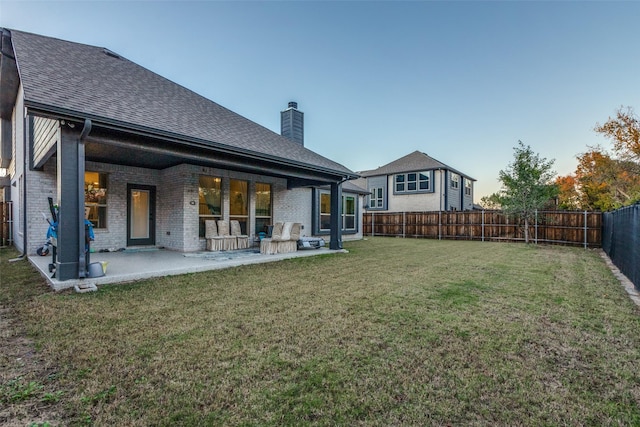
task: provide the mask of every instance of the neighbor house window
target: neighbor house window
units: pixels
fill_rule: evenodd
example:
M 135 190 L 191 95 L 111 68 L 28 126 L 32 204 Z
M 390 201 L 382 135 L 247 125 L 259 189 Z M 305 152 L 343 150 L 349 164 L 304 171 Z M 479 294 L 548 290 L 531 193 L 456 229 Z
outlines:
M 465 179 L 465 195 L 471 196 L 472 194 L 472 181 L 468 179 Z
M 199 176 L 199 237 L 205 237 L 205 220 L 218 220 L 222 218 L 222 197 L 221 178 L 208 176 Z
M 412 173 L 399 174 L 395 175 L 394 182 L 395 180 L 395 192 L 398 193 L 421 192 L 427 192 L 431 191 L 431 172 L 410 172 Z
M 352 232 L 356 231 L 357 226 L 356 215 L 356 206 L 357 196 L 346 194 L 342 194 L 342 219 L 340 223 L 342 227 L 342 231 L 348 231 Z M 327 233 L 330 231 L 331 226 L 330 222 L 331 218 L 331 196 L 329 191 L 321 191 L 319 194 L 319 205 L 317 221 L 318 221 L 318 232 Z
M 94 228 L 107 228 L 107 174 L 95 172 L 85 172 L 85 181 L 84 185 L 85 201 L 85 217 L 92 223 Z
M 398 192 L 405 192 L 405 176 L 404 174 L 400 174 L 395 176 L 395 191 Z
M 419 190 L 424 191 L 426 191 L 431 190 L 431 186 L 430 173 L 426 172 L 423 172 L 418 174 L 418 178 Z
M 369 207 L 372 209 L 381 208 L 383 208 L 384 204 L 384 201 L 383 196 L 384 198 L 383 188 L 373 188 L 371 191 Z
M 248 208 L 248 181 L 231 179 L 230 184 L 230 220 L 235 220 L 239 221 L 242 232 L 242 234 L 247 234 Z
M 451 188 L 456 189 L 460 188 L 459 187 L 459 175 L 455 174 L 451 174 Z
M 271 185 L 263 183 L 256 183 L 255 215 L 255 232 L 258 233 L 267 231 L 267 226 L 272 223 L 272 212 Z

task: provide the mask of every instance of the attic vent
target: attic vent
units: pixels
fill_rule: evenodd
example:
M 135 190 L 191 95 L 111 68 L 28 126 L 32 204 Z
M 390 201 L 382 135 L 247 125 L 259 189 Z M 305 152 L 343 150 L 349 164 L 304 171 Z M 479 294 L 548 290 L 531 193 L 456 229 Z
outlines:
M 103 48 L 103 53 L 107 55 L 108 56 L 118 59 L 121 59 L 121 56 L 114 52 L 106 48 Z

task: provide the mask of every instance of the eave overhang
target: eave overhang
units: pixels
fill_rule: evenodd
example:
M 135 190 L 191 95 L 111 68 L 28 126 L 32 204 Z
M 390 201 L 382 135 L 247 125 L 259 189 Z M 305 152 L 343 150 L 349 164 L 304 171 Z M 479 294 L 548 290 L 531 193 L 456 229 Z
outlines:
M 222 157 L 213 163 L 224 164 L 228 167 L 235 167 L 254 172 L 261 169 L 255 166 L 269 166 L 268 170 L 275 174 L 278 170 L 283 177 L 297 177 L 327 183 L 340 181 L 355 178 L 360 176 L 347 170 L 339 170 L 295 161 L 249 150 L 245 150 L 214 142 L 127 123 L 44 104 L 25 99 L 24 103 L 28 114 L 71 122 L 81 126 L 86 118 L 92 121 L 94 130 L 86 141 L 92 142 L 92 136 L 97 132 L 122 134 L 131 135 L 136 142 L 132 144 L 114 139 L 98 141 L 122 146 L 126 145 L 141 150 L 148 149 L 152 152 L 155 148 L 142 142 L 148 139 L 168 145 L 162 149 L 176 150 L 172 155 L 185 156 L 190 152 L 213 155 Z M 208 163 L 205 156 L 201 159 L 203 163 Z

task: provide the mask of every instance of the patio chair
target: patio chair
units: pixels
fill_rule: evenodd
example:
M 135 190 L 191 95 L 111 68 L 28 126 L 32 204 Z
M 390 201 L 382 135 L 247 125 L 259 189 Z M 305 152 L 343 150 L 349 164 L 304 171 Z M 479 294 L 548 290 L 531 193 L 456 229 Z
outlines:
M 299 237 L 299 230 L 297 236 L 295 240 L 292 239 L 292 231 L 294 224 L 293 222 L 285 222 L 282 229 L 282 233 L 277 243 L 278 246 L 277 251 L 279 253 L 286 253 L 295 252 L 297 249 L 297 241 Z
M 271 238 L 262 239 L 260 243 L 260 250 L 262 254 L 271 254 L 295 252 L 297 249 L 297 241 L 300 237 L 301 227 L 301 223 L 286 222 L 284 223 L 277 223 L 273 226 Z
M 260 243 L 260 250 L 261 254 L 274 254 L 278 253 L 278 242 L 282 236 L 283 223 L 277 222 L 271 228 L 271 237 L 262 239 Z
M 249 236 L 242 234 L 240 225 L 239 221 L 235 220 L 230 220 L 230 227 L 231 229 L 230 234 L 236 238 L 237 242 L 237 249 L 245 249 L 249 247 Z
M 237 241 L 236 237 L 230 234 L 229 225 L 229 221 L 220 220 L 217 222 L 218 230 L 218 236 L 223 240 L 223 246 L 222 250 L 233 250 L 237 249 Z
M 206 250 L 211 251 L 218 251 L 222 250 L 223 246 L 223 238 L 219 237 L 215 220 L 205 220 L 205 232 L 206 246 Z

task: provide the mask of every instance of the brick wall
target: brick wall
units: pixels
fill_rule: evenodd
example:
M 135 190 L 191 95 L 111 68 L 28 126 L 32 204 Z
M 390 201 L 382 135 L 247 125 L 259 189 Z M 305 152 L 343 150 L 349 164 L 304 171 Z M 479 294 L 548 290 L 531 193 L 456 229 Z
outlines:
M 107 174 L 107 226 L 103 229 L 94 229 L 95 239 L 91 248 L 97 251 L 104 249 L 117 249 L 126 247 L 127 225 L 127 184 L 156 186 L 156 246 L 183 252 L 205 250 L 205 240 L 199 237 L 199 206 L 198 191 L 200 174 L 222 178 L 223 195 L 222 218 L 229 220 L 229 183 L 232 178 L 249 182 L 249 216 L 247 231 L 250 236 L 255 236 L 253 216 L 255 205 L 255 182 L 268 183 L 272 185 L 272 222 L 292 221 L 303 223 L 302 235 L 308 236 L 312 235 L 312 191 L 307 188 L 287 189 L 286 179 L 281 178 L 185 164 L 159 171 L 150 169 L 91 162 L 86 162 L 85 170 Z M 40 171 L 30 171 L 28 175 L 29 203 L 29 246 L 28 253 L 32 254 L 44 243 L 48 225 L 40 212 L 50 216 L 47 197 L 52 197 L 57 202 L 55 158 L 51 158 Z M 357 236 L 345 236 L 345 239 L 362 237 L 360 232 Z M 359 201 L 362 210 L 362 197 Z

